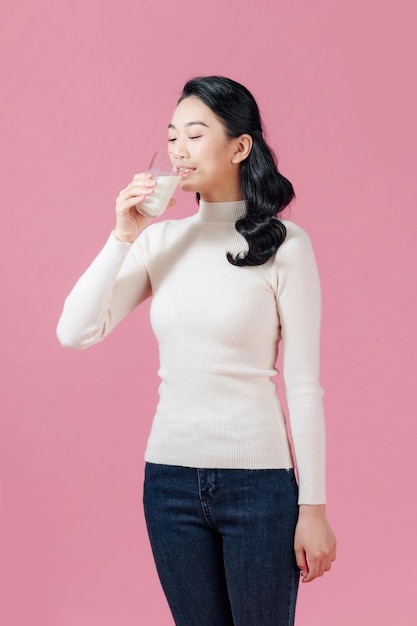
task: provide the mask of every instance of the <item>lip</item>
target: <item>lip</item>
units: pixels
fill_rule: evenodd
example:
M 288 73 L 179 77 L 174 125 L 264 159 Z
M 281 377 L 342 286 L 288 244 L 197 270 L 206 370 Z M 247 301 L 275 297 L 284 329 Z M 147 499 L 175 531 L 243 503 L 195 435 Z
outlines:
M 196 168 L 189 167 L 183 166 L 177 166 L 176 168 L 177 174 L 181 179 L 181 180 L 186 178 L 195 171 Z

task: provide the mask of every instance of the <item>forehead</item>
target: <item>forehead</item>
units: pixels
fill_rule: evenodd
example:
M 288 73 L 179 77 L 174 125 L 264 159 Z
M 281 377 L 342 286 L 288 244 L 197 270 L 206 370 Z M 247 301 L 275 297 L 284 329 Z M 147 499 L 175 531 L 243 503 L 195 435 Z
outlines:
M 223 127 L 220 121 L 210 108 L 206 105 L 196 96 L 190 96 L 179 103 L 173 113 L 170 126 L 171 125 L 176 128 L 180 128 L 184 127 L 188 124 L 197 122 L 201 122 L 210 127 Z

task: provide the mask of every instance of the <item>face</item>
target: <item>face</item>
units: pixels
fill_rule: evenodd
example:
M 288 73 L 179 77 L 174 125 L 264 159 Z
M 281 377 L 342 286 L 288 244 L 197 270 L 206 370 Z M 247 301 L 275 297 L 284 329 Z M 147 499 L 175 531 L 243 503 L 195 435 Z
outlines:
M 181 175 L 180 186 L 184 191 L 199 192 L 203 200 L 223 202 L 242 199 L 239 180 L 240 159 L 235 157 L 239 150 L 239 139 L 229 139 L 226 135 L 225 128 L 217 116 L 198 97 L 192 96 L 183 100 L 176 108 L 169 126 L 168 143 L 168 150 L 178 156 L 172 158 L 174 165 Z

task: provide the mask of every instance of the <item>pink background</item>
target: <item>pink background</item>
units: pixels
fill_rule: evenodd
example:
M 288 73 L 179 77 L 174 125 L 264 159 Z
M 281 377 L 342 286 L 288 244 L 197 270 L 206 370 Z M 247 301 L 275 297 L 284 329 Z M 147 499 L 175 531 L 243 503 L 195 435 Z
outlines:
M 279 156 L 281 169 L 294 183 L 298 196 L 290 217 L 307 229 L 312 237 L 321 271 L 324 300 L 322 377 L 328 426 L 329 516 L 339 540 L 338 560 L 331 575 L 301 589 L 297 622 L 300 626 L 405 625 L 417 623 L 414 575 L 416 560 L 415 376 L 416 372 L 416 172 L 415 3 L 411 0 L 272 0 L 261 2 L 230 0 L 165 2 L 126 0 L 104 3 L 97 0 L 6 0 L 1 17 L 1 247 L 2 260 L 0 478 L 0 555 L 1 609 L 5 626 L 106 626 L 169 625 L 173 624 L 156 576 L 145 531 L 141 505 L 143 454 L 157 396 L 157 349 L 149 328 L 147 304 L 128 318 L 103 344 L 80 354 L 63 350 L 54 335 L 65 295 L 104 242 L 113 225 L 114 198 L 134 173 L 145 167 L 153 150 L 165 146 L 166 127 L 183 83 L 195 74 L 221 73 L 246 83 L 259 101 L 270 141 Z M 194 200 L 180 193 L 171 217 L 182 217 L 195 209 Z

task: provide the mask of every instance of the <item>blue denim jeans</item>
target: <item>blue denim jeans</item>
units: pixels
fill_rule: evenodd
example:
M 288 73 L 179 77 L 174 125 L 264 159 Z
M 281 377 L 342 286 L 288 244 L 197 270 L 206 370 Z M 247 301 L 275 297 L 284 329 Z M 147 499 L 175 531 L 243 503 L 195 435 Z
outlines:
M 295 606 L 300 573 L 295 561 L 294 546 L 294 533 L 298 515 L 298 490 L 293 470 L 279 469 L 256 470 L 230 469 L 197 469 L 158 464 L 147 463 L 145 471 L 144 506 L 147 527 L 159 578 L 177 626 L 290 626 L 294 624 Z

